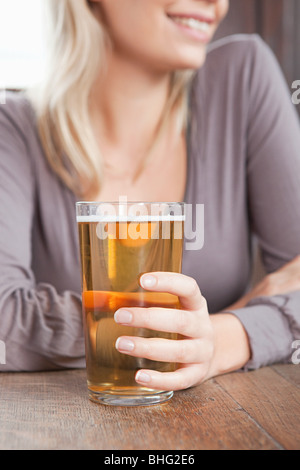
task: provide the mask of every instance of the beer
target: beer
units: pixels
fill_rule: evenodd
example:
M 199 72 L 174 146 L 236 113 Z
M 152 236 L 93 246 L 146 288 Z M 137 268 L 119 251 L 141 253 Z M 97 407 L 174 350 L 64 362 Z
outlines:
M 169 339 L 177 339 L 175 334 L 119 325 L 114 322 L 114 314 L 119 308 L 142 307 L 154 307 L 179 308 L 179 299 L 171 294 L 145 291 L 139 284 L 139 279 L 142 273 L 159 271 L 180 272 L 183 246 L 183 217 L 143 217 L 121 221 L 120 218 L 81 216 L 78 220 L 82 273 L 82 297 L 86 350 L 87 378 L 90 398 L 95 401 L 115 402 L 114 397 L 126 397 L 126 404 L 135 404 L 140 396 L 140 403 L 152 402 L 161 401 L 161 395 L 171 396 L 170 393 L 145 388 L 135 382 L 135 374 L 141 368 L 152 369 L 163 372 L 174 371 L 175 364 L 134 357 L 120 353 L 115 347 L 116 340 L 121 336 L 159 337 Z

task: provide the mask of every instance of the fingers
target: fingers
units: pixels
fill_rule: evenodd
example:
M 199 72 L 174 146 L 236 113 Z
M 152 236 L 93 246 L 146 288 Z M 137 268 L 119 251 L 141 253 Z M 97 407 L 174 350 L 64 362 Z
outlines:
M 178 296 L 182 307 L 189 310 L 197 310 L 206 306 L 205 300 L 201 293 L 197 283 L 193 278 L 181 274 L 175 273 L 156 272 L 156 273 L 143 274 L 140 279 L 140 283 L 143 289 L 160 292 L 166 292 Z
M 203 320 L 203 316 L 197 311 L 192 311 L 172 309 L 162 308 L 148 308 L 132 307 L 134 308 L 121 309 L 116 312 L 114 318 L 116 323 L 128 326 L 143 328 L 159 331 L 173 333 L 177 333 L 187 337 L 194 338 L 207 335 L 208 323 Z
M 180 340 L 171 340 L 160 338 L 158 338 L 124 337 L 126 336 L 118 338 L 116 342 L 116 349 L 121 353 L 136 357 L 142 357 L 149 360 L 167 362 L 186 364 L 199 363 L 204 362 L 210 359 L 212 353 L 211 342 L 207 339 L 196 339 L 190 340 L 186 339 Z
M 178 390 L 188 388 L 201 380 L 214 352 L 213 332 L 208 312 L 206 301 L 202 295 L 196 281 L 190 277 L 175 273 L 154 272 L 141 275 L 140 284 L 145 290 L 172 294 L 178 297 L 182 309 L 152 308 L 132 307 L 119 309 L 115 314 L 115 320 L 118 324 L 170 333 L 178 333 L 186 339 L 174 340 L 159 338 L 148 338 L 125 336 L 119 337 L 115 346 L 119 352 L 130 356 L 144 358 L 154 361 L 179 363 L 184 366 L 174 372 L 162 373 L 152 370 L 139 370 L 136 375 L 136 381 L 141 384 L 153 389 L 168 390 Z
M 139 370 L 136 374 L 135 378 L 136 382 L 143 386 L 157 390 L 174 391 L 186 389 L 199 383 L 204 379 L 207 372 L 207 368 L 206 365 L 193 364 L 191 365 L 185 366 L 173 372 L 160 372 L 152 370 Z

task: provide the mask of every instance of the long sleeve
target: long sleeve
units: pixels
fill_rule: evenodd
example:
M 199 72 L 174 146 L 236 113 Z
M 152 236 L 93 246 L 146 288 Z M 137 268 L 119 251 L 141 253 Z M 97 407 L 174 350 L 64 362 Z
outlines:
M 296 112 L 291 102 L 289 91 L 273 53 L 269 49 L 260 39 L 256 38 L 253 58 L 251 79 L 249 85 L 249 105 L 247 145 L 247 177 L 249 212 L 251 227 L 257 238 L 261 249 L 263 262 L 267 273 L 273 272 L 300 254 L 300 127 Z M 292 355 L 292 341 L 300 338 L 300 291 L 269 298 L 265 297 L 252 300 L 245 308 L 233 312 L 242 322 L 248 334 L 252 351 L 251 361 L 247 364 L 246 369 L 253 369 L 279 361 L 288 362 Z
M 22 129 L 12 117 L 12 113 L 7 111 L 6 105 L 0 105 L 0 112 L 0 340 L 5 343 L 6 353 L 6 365 L 0 365 L 0 371 L 33 371 L 84 366 L 84 344 L 81 313 L 81 299 L 79 294 L 68 291 L 59 293 L 53 286 L 47 283 L 37 283 L 32 268 L 32 226 L 36 202 L 35 197 L 36 186 L 34 165 L 28 149 L 26 129 Z M 15 114 L 19 111 L 15 109 Z

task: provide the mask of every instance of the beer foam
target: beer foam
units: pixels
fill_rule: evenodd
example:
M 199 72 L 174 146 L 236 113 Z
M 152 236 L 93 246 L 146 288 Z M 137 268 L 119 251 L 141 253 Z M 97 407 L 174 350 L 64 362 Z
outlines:
M 169 215 L 153 216 L 149 215 L 141 216 L 128 216 L 106 215 L 103 216 L 99 215 L 92 215 L 90 216 L 77 216 L 77 223 L 123 223 L 121 222 L 129 223 L 133 222 L 133 223 L 156 222 L 185 222 L 185 215 Z

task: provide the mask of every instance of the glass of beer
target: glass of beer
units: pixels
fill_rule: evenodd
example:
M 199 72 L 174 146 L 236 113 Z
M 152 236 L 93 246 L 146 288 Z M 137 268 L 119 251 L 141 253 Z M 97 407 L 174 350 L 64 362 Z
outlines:
M 184 234 L 184 203 L 150 203 L 120 201 L 116 203 L 79 202 L 76 206 L 76 211 L 79 234 L 82 274 L 82 297 L 86 352 L 87 377 L 89 397 L 93 402 L 122 406 L 149 405 L 163 402 L 172 398 L 173 392 L 161 390 L 155 390 L 136 384 L 135 375 L 139 369 L 150 369 L 162 372 L 169 372 L 175 370 L 176 364 L 133 357 L 121 353 L 114 347 L 119 336 L 139 336 L 147 338 L 155 338 L 178 339 L 176 334 L 119 325 L 114 321 L 114 314 L 119 308 L 142 307 L 152 307 L 179 308 L 179 300 L 177 296 L 167 293 L 159 293 L 144 290 L 138 282 L 142 274 L 153 272 L 181 272 Z

